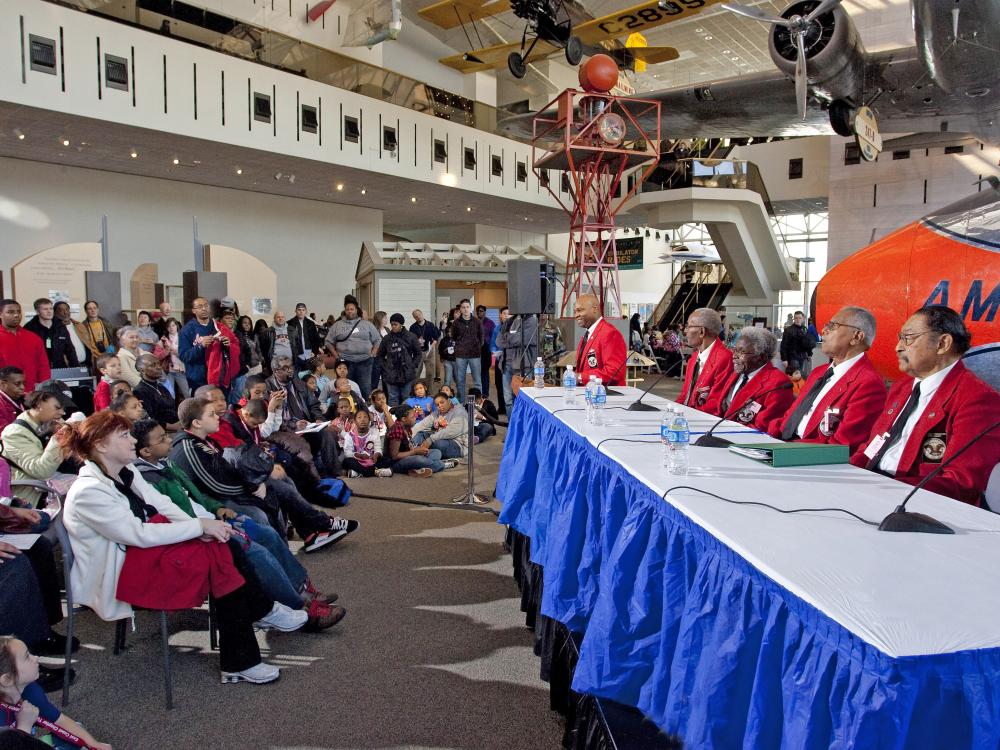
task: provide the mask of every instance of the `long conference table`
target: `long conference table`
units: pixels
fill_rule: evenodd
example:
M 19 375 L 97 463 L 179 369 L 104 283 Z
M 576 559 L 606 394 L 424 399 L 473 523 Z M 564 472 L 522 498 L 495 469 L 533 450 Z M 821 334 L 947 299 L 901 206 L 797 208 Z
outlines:
M 658 430 L 662 413 L 624 410 L 641 392 L 620 387 L 621 396 L 609 396 L 604 427 L 587 425 L 582 400 L 567 409 L 560 389 L 523 388 L 516 399 L 504 448 L 497 494 L 503 505 L 499 520 L 530 540 L 530 559 L 542 569 L 541 612 L 582 637 L 571 689 L 637 708 L 663 730 L 680 736 L 688 748 L 806 748 L 941 749 L 1000 748 L 1000 516 L 924 490 L 913 496 L 907 509 L 929 514 L 956 529 L 955 536 L 878 532 L 876 524 L 900 502 L 910 487 L 848 464 L 774 469 L 723 449 L 691 447 L 689 475 L 672 477 L 662 465 Z M 782 513 L 765 507 L 727 503 L 702 491 L 737 501 L 766 503 L 782 509 L 842 507 L 875 524 L 871 526 L 837 511 Z M 715 433 L 738 442 L 770 442 L 772 438 L 726 421 Z M 695 438 L 716 421 L 707 414 L 684 408 Z M 650 394 L 643 401 L 662 408 L 673 403 Z

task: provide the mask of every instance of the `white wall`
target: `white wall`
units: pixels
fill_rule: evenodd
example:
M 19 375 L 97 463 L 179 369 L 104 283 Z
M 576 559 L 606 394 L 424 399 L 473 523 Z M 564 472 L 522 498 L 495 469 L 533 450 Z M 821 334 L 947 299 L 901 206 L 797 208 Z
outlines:
M 30 228 L 0 217 L 0 266 L 8 277 L 11 265 L 38 250 L 69 242 L 98 240 L 102 213 L 109 217 L 110 270 L 122 272 L 123 300 L 128 305 L 130 277 L 137 266 L 146 262 L 158 262 L 160 283 L 181 284 L 181 271 L 194 269 L 192 218 L 197 217 L 201 242 L 230 245 L 252 254 L 278 273 L 278 304 L 288 309 L 301 300 L 320 316 L 339 311 L 343 295 L 354 287 L 354 274 L 362 242 L 382 239 L 382 211 L 141 177 L 0 158 L 0 198 L 14 198 L 48 217 Z
M 497 245 L 519 247 L 533 245 L 542 249 L 546 248 L 547 235 L 543 233 L 477 224 L 434 227 L 430 229 L 406 230 L 399 232 L 410 241 L 434 244 L 439 243 Z
M 827 197 L 828 192 L 830 169 L 830 149 L 828 136 L 816 136 L 737 147 L 733 148 L 730 158 L 748 160 L 758 166 L 770 199 L 774 201 Z M 803 158 L 803 177 L 798 179 L 788 179 L 789 161 L 796 158 Z

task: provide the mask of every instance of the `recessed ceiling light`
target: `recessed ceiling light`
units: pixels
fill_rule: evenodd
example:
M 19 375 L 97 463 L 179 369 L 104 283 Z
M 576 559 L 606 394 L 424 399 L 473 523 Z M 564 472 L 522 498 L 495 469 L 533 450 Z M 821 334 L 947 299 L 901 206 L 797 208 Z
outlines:
M 466 209 L 467 212 L 471 212 L 472 209 L 471 206 L 467 206 Z
M 174 158 L 171 162 L 175 165 L 179 165 L 180 161 L 178 158 Z
M 337 183 L 336 188 L 337 191 L 342 191 L 344 187 L 343 183 Z
M 411 199 L 411 203 L 415 203 L 417 202 L 417 198 L 415 196 L 411 196 L 410 201 Z
M 703 28 L 699 27 L 695 29 L 696 34 L 697 33 L 699 33 L 703 32 Z
M 738 56 L 734 56 L 730 58 L 732 59 L 730 60 L 734 61 L 738 61 L 739 59 L 739 57 Z
M 280 180 L 282 177 L 283 176 L 281 172 L 276 172 L 274 175 L 274 179 L 276 180 Z
M 241 168 L 237 167 L 236 170 L 235 169 L 237 175 L 242 175 L 243 170 Z
M 367 191 L 367 190 L 364 186 L 360 191 L 362 195 L 366 195 Z
M 731 50 L 727 49 L 723 49 L 725 50 L 722 50 L 722 54 L 731 54 Z
M 67 147 L 70 145 L 70 141 L 67 139 L 63 139 L 62 141 L 62 145 Z
M 25 138 L 25 134 L 19 129 L 15 129 L 14 132 L 18 139 L 20 140 L 24 140 Z
M 138 153 L 133 148 L 130 153 L 130 157 L 134 159 L 138 157 Z
M 713 36 L 709 35 L 707 35 L 703 38 L 707 41 L 711 41 L 713 38 Z
M 289 175 L 288 180 L 290 184 L 294 184 L 296 179 L 296 175 L 293 174 Z

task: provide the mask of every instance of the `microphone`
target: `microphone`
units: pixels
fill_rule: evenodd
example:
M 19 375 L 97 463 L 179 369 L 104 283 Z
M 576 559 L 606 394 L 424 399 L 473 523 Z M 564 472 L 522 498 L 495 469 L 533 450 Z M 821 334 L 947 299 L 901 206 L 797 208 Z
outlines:
M 668 374 L 665 372 L 661 372 L 657 378 L 648 386 L 643 391 L 639 398 L 629 406 L 626 410 L 631 411 L 660 411 L 659 408 L 651 405 L 642 403 L 643 398 L 650 392 L 652 388 L 660 382 Z
M 885 517 L 877 528 L 881 531 L 950 534 L 956 533 L 953 529 L 941 522 L 925 514 L 906 511 L 906 505 L 911 497 L 976 442 L 990 432 L 1000 426 L 1000 420 L 981 431 L 972 438 L 957 451 L 914 486 L 896 509 Z
M 723 438 L 715 437 L 713 434 L 714 430 L 733 413 L 737 413 L 759 397 L 775 391 L 788 389 L 792 389 L 792 383 L 789 381 L 778 386 L 759 392 L 755 394 L 737 408 L 728 410 L 708 431 L 694 442 L 694 446 L 720 448 L 725 448 L 732 444 L 732 441 Z
M 608 384 L 612 380 L 616 379 L 617 377 L 626 366 L 628 363 L 628 351 L 626 351 L 626 356 L 624 360 L 608 380 Z M 626 395 L 621 392 L 612 390 L 610 386 L 606 386 L 606 393 L 609 395 L 616 395 L 614 396 Z

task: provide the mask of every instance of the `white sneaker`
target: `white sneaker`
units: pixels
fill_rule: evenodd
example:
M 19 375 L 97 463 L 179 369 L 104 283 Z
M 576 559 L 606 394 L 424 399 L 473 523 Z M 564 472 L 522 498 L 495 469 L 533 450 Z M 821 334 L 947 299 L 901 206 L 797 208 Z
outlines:
M 360 473 L 354 470 L 349 470 L 348 478 L 359 478 L 361 477 Z
M 283 632 L 293 632 L 303 627 L 309 618 L 306 610 L 294 610 L 276 601 L 271 611 L 263 618 L 254 624 L 257 629 L 264 630 L 274 629 Z
M 459 465 L 459 459 L 445 459 L 441 461 L 445 470 L 452 469 Z
M 393 476 L 391 469 L 387 468 L 380 468 L 375 470 L 375 477 L 385 478 Z
M 243 682 L 245 681 L 257 684 L 262 684 L 272 682 L 276 680 L 280 677 L 280 671 L 278 667 L 261 662 L 256 665 L 248 669 L 238 672 L 221 672 L 222 684 Z

